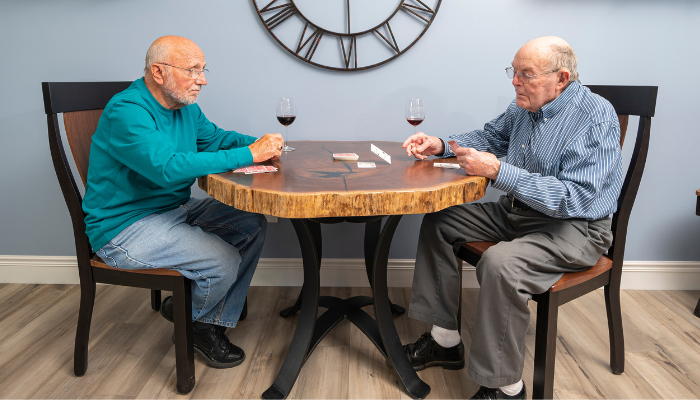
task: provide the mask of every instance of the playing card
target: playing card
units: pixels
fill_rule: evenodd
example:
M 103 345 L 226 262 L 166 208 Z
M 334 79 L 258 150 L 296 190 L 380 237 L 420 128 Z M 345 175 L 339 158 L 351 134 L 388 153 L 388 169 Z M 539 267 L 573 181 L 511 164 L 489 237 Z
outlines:
M 275 172 L 278 170 L 275 167 L 266 165 L 254 165 L 256 166 L 251 166 L 247 167 L 239 168 L 233 171 L 235 173 L 241 173 L 250 174 L 270 172 Z
M 457 143 L 457 142 L 453 140 L 449 140 L 448 143 L 453 153 L 460 147 Z
M 376 166 L 374 162 L 357 162 L 358 168 L 375 168 Z
M 242 167 L 232 171 L 234 173 L 248 173 L 249 171 L 250 170 L 246 167 Z
M 335 160 L 344 161 L 355 161 L 359 159 L 359 156 L 355 153 L 334 153 L 333 156 Z
M 435 167 L 442 168 L 446 168 L 457 169 L 461 168 L 459 164 L 449 163 L 434 163 L 433 166 Z

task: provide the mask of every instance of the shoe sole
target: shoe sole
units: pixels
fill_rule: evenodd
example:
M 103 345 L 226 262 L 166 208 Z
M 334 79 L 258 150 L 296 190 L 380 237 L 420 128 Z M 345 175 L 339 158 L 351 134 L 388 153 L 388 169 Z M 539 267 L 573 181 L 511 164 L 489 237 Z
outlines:
M 215 360 L 209 357 L 204 351 L 200 349 L 196 346 L 194 346 L 194 351 L 204 358 L 206 363 L 211 367 L 219 369 L 225 369 L 234 367 L 240 365 L 246 358 L 244 354 L 242 359 L 229 363 L 223 363 Z
M 442 366 L 443 369 L 452 370 L 458 370 L 464 368 L 465 364 L 464 359 L 459 361 L 435 361 L 422 365 L 418 366 L 414 366 L 414 371 L 421 371 L 427 368 L 438 366 Z

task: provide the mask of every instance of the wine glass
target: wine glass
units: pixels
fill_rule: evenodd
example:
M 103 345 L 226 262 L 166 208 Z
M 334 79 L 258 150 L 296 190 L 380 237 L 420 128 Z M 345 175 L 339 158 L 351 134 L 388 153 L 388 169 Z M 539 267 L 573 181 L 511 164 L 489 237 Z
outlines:
M 414 125 L 414 135 L 417 131 L 417 126 L 421 124 L 425 118 L 425 107 L 423 99 L 408 99 L 406 105 L 405 116 L 409 124 Z
M 277 98 L 276 114 L 277 118 L 280 123 L 285 126 L 285 138 L 286 136 L 285 144 L 281 151 L 286 152 L 296 150 L 288 145 L 288 126 L 292 124 L 296 117 L 296 108 L 295 104 L 294 99 L 290 98 Z

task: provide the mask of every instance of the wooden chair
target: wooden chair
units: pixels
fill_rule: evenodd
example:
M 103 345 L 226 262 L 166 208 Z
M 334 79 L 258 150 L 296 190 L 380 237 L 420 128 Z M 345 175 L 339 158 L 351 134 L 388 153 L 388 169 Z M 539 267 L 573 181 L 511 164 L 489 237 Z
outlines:
M 555 365 L 557 322 L 559 306 L 597 289 L 604 287 L 610 342 L 610 365 L 613 373 L 620 374 L 624 371 L 624 342 L 620 303 L 620 284 L 629 217 L 636 197 L 646 160 L 649 142 L 651 117 L 654 116 L 658 86 L 588 86 L 591 91 L 607 99 L 613 106 L 617 112 L 621 128 L 620 144 L 623 144 L 630 114 L 640 116 L 635 146 L 618 201 L 618 206 L 612 221 L 613 243 L 607 255 L 603 255 L 595 265 L 584 271 L 567 273 L 546 292 L 532 297 L 537 303 L 536 334 L 534 362 L 533 399 L 551 399 L 553 395 L 553 385 Z M 485 251 L 496 243 L 490 242 L 473 242 L 462 245 L 457 253 L 457 257 L 475 266 Z
M 74 374 L 82 377 L 87 370 L 89 333 L 97 283 L 103 283 L 151 289 L 151 307 L 157 311 L 160 306 L 161 290 L 173 291 L 174 326 L 176 355 L 177 383 L 177 392 L 188 393 L 193 389 L 195 382 L 194 357 L 192 335 L 191 282 L 177 271 L 165 269 L 141 270 L 124 270 L 108 267 L 92 250 L 85 232 L 84 214 L 81 207 L 82 197 L 74 179 L 74 175 L 65 153 L 57 115 L 63 113 L 66 134 L 74 160 L 83 184 L 86 182 L 91 141 L 103 109 L 112 97 L 129 86 L 132 82 L 81 82 L 77 83 L 61 82 L 43 82 L 42 86 L 52 160 L 72 220 L 81 287 L 81 298 L 74 353 Z

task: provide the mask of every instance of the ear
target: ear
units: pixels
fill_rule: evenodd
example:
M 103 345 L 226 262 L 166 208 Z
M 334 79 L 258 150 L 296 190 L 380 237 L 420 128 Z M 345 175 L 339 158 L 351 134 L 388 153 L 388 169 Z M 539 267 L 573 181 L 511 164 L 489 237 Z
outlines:
M 569 70 L 565 68 L 562 68 L 557 74 L 557 89 L 559 89 L 563 88 L 568 85 L 570 78 L 571 74 Z
M 151 67 L 151 72 L 153 79 L 157 84 L 162 85 L 164 84 L 164 74 L 165 76 L 164 70 L 162 66 L 158 64 L 152 64 Z

